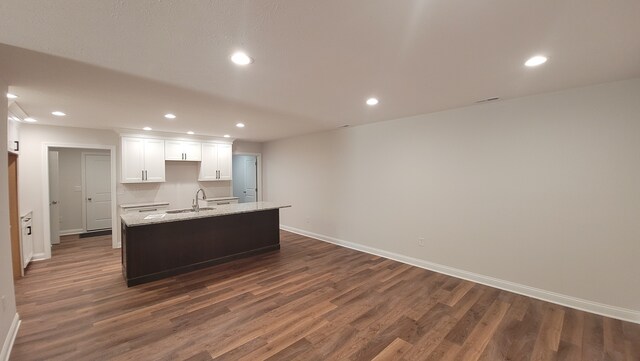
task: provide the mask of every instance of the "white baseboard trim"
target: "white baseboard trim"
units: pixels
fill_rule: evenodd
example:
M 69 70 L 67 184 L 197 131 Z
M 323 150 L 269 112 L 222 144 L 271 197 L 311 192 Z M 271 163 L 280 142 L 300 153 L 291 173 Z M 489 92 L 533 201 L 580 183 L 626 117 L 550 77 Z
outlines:
M 570 296 L 491 277 L 407 256 L 367 246 L 287 226 L 281 224 L 280 229 L 337 245 L 390 259 L 407 264 L 458 278 L 519 294 L 568 307 L 604 316 L 634 323 L 640 324 L 640 311 L 617 307 Z
M 59 235 L 61 236 L 74 235 L 78 234 L 85 233 L 84 229 L 71 229 L 69 230 L 63 230 L 59 231 Z
M 32 261 L 39 261 L 46 260 L 47 258 L 45 253 L 34 253 L 32 256 L 31 262 Z
M 13 320 L 5 339 L 0 353 L 0 361 L 8 361 L 14 343 L 21 323 L 21 321 L 18 314 L 16 313 Z

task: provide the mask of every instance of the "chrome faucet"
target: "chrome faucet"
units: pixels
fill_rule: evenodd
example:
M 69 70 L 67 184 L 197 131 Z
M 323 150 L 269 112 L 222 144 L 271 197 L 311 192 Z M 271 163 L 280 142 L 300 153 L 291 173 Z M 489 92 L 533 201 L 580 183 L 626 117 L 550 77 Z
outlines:
M 195 195 L 195 199 L 193 201 L 192 208 L 195 212 L 199 212 L 200 209 L 198 199 L 199 201 L 198 196 L 201 191 L 202 193 L 202 199 L 204 200 L 206 199 L 206 195 L 204 190 L 201 188 L 199 189 L 198 189 Z

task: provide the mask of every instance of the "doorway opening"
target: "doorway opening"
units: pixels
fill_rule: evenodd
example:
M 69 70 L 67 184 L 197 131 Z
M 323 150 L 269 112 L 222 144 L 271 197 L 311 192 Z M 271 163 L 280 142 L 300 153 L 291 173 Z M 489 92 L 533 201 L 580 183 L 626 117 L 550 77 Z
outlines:
M 45 204 L 44 217 L 50 221 L 45 223 L 45 248 L 46 258 L 51 257 L 51 245 L 59 244 L 61 236 L 84 238 L 88 236 L 111 234 L 117 231 L 117 225 L 115 201 L 116 176 L 115 171 L 115 147 L 109 146 L 68 146 L 44 145 L 44 151 L 47 165 L 46 170 L 47 175 L 43 189 Z M 116 247 L 116 237 L 113 237 L 112 247 Z
M 260 154 L 234 154 L 232 158 L 232 162 L 233 175 L 232 179 L 233 195 L 238 198 L 238 203 L 248 203 L 262 200 L 262 191 L 260 185 L 261 176 L 260 165 L 261 158 Z

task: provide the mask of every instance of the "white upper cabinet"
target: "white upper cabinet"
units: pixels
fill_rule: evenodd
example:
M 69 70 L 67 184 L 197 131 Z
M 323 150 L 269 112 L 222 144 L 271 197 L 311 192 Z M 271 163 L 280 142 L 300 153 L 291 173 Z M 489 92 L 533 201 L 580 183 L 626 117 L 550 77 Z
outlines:
M 122 137 L 121 166 L 121 171 L 122 183 L 165 182 L 165 158 L 164 140 L 154 139 L 134 138 Z
M 165 176 L 164 140 L 150 139 L 145 139 L 144 154 L 144 158 L 145 182 L 165 182 Z
M 218 144 L 218 160 L 219 180 L 232 180 L 232 146 L 228 144 Z
M 201 161 L 202 157 L 202 153 L 201 144 L 196 142 L 192 142 L 171 140 L 165 140 L 165 160 L 172 161 Z
M 7 145 L 8 147 L 8 151 L 14 153 L 19 153 L 19 147 L 20 149 L 19 140 L 19 132 L 18 128 L 19 126 L 18 122 L 13 119 L 9 118 L 7 120 L 7 131 L 8 141 Z
M 200 165 L 199 177 L 198 181 L 209 181 L 232 180 L 232 146 L 229 144 L 224 144 L 202 143 L 202 161 Z

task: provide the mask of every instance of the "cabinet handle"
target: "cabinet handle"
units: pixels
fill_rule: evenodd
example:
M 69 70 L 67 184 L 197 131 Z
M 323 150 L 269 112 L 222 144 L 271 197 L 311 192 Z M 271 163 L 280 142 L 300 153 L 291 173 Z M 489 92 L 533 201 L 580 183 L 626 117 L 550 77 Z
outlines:
M 147 170 L 143 171 L 145 172 L 145 180 L 148 180 L 148 175 Z
M 220 205 L 227 205 L 231 203 L 229 202 L 220 202 L 216 204 Z
M 143 182 L 144 178 L 144 170 L 141 170 L 141 179 Z
M 19 150 L 19 141 L 14 141 L 15 145 L 14 151 L 18 152 Z
M 32 233 L 32 228 L 31 226 L 27 226 L 27 233 L 28 231 L 27 235 L 31 235 Z

